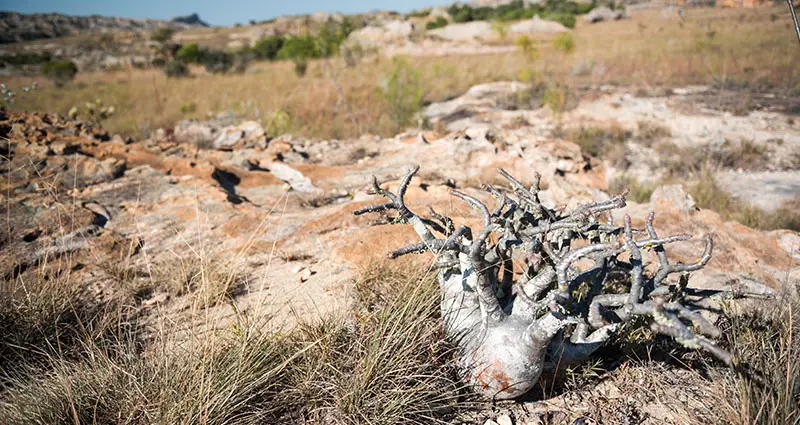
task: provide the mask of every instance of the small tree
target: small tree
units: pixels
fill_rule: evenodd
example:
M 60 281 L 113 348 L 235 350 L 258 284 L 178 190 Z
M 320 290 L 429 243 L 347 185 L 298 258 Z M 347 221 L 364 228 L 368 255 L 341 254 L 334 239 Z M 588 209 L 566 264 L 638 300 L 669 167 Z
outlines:
M 69 60 L 59 60 L 46 63 L 42 66 L 41 70 L 44 76 L 51 80 L 57 87 L 61 87 L 68 82 L 73 80 L 78 72 L 77 64 Z

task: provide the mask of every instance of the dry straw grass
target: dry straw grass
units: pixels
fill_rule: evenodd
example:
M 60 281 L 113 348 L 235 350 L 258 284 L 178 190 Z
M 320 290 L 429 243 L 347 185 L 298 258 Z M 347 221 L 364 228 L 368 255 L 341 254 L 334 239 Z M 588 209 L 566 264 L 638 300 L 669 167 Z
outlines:
M 130 424 L 174 423 L 235 424 L 270 423 L 400 424 L 441 422 L 465 405 L 468 395 L 454 366 L 452 349 L 442 338 L 438 314 L 438 289 L 430 275 L 407 268 L 372 264 L 357 283 L 357 308 L 352 312 L 302 322 L 291 330 L 275 331 L 264 315 L 240 315 L 232 327 L 219 331 L 203 331 L 179 338 L 166 327 L 154 334 L 141 331 L 143 326 L 131 309 L 121 307 L 97 309 L 64 300 L 63 291 L 42 281 L 26 283 L 38 287 L 37 298 L 28 298 L 15 291 L 18 281 L 5 282 L 0 313 L 2 336 L 0 343 L 3 365 L 0 381 L 0 422 L 11 424 L 125 423 Z M 58 329 L 43 326 L 54 320 Z M 41 302 L 50 303 L 46 309 L 38 308 Z M 207 276 L 222 276 L 209 269 Z
M 540 58 L 533 64 L 524 52 L 487 55 L 409 58 L 410 65 L 420 73 L 426 102 L 439 101 L 460 94 L 473 85 L 483 82 L 514 79 L 535 65 L 535 74 L 556 82 L 574 84 L 682 85 L 692 83 L 712 83 L 749 90 L 755 87 L 797 91 L 800 53 L 785 20 L 771 18 L 773 14 L 785 14 L 785 9 L 759 8 L 752 10 L 711 9 L 688 9 L 685 19 L 661 19 L 655 11 L 636 13 L 633 19 L 594 25 L 579 24 L 574 33 L 575 50 L 567 55 L 555 51 L 551 43 L 540 43 Z M 79 74 L 76 83 L 59 90 L 46 83 L 38 91 L 19 96 L 11 108 L 66 113 L 71 107 L 100 99 L 107 105 L 114 105 L 117 112 L 104 123 L 110 131 L 142 138 L 157 128 L 170 125 L 183 118 L 199 117 L 230 110 L 247 119 L 256 119 L 268 127 L 277 113 L 285 123 L 278 130 L 311 137 L 330 138 L 354 137 L 366 133 L 389 135 L 400 129 L 390 118 L 393 106 L 379 93 L 379 87 L 394 66 L 390 59 L 368 56 L 354 67 L 347 67 L 341 59 L 311 62 L 306 77 L 297 77 L 290 62 L 256 64 L 246 75 L 212 75 L 196 69 L 194 78 L 167 80 L 160 70 L 139 70 Z M 604 71 L 571 77 L 572 65 L 579 62 L 602 64 Z M 30 78 L 11 78 L 6 81 L 12 88 L 30 83 Z M 332 81 L 340 85 L 343 99 Z

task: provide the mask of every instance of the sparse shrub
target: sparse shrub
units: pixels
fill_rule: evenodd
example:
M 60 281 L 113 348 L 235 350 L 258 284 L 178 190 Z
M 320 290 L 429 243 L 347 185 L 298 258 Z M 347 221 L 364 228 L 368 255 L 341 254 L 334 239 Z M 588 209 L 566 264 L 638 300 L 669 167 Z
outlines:
M 184 62 L 179 60 L 171 60 L 165 64 L 163 70 L 168 78 L 180 78 L 187 77 L 191 75 L 188 65 Z
M 426 30 L 433 30 L 439 28 L 441 28 L 447 26 L 449 22 L 448 23 L 447 19 L 442 16 L 438 16 L 435 20 L 427 22 L 425 26 Z
M 566 54 L 573 52 L 575 48 L 575 43 L 574 38 L 571 32 L 563 32 L 555 36 L 552 42 L 554 48 Z
M 44 76 L 51 80 L 57 87 L 61 87 L 68 82 L 73 80 L 79 71 L 76 64 L 69 60 L 59 60 L 57 61 L 48 62 L 43 65 L 42 66 L 41 70 Z
M 357 42 L 352 42 L 354 43 L 349 43 L 340 47 L 340 55 L 344 61 L 347 67 L 355 67 L 361 59 L 365 56 L 366 52 L 362 45 Z
M 226 73 L 232 69 L 234 62 L 234 55 L 228 52 L 220 50 L 209 50 L 211 49 L 202 51 L 200 58 L 200 62 L 209 73 Z
M 190 102 L 182 104 L 180 110 L 182 115 L 187 115 L 195 113 L 197 110 L 197 104 L 194 102 Z
M 493 20 L 491 23 L 491 27 L 494 32 L 504 41 L 508 35 L 509 26 L 506 22 L 499 20 Z
M 539 57 L 539 51 L 538 47 L 537 42 L 526 35 L 519 35 L 515 40 L 515 44 L 520 51 L 524 54 L 529 61 L 536 61 Z
M 535 83 L 540 80 L 540 76 L 538 72 L 534 69 L 530 68 L 526 68 L 521 70 L 518 74 L 517 79 L 522 82 L 529 83 Z
M 671 130 L 665 126 L 652 121 L 637 121 L 637 128 L 636 141 L 646 146 L 650 146 L 655 142 L 659 140 L 671 137 Z
M 161 57 L 156 57 L 152 59 L 150 64 L 154 67 L 161 68 L 165 67 L 168 62 L 167 58 Z
M 96 99 L 95 102 L 85 102 L 83 114 L 75 105 L 70 109 L 67 114 L 70 119 L 78 119 L 82 117 L 96 124 L 100 124 L 115 113 L 116 109 L 113 105 L 109 106 L 104 105 L 101 99 Z
M 233 64 L 232 71 L 238 74 L 241 74 L 246 72 L 251 62 L 254 58 L 254 55 L 251 53 L 246 51 L 233 55 Z
M 153 31 L 150 37 L 151 40 L 161 43 L 165 43 L 171 40 L 176 31 L 173 27 L 163 27 Z
M 609 128 L 605 128 L 589 126 L 582 126 L 569 132 L 567 138 L 580 146 L 583 152 L 588 155 L 602 158 L 617 146 L 624 145 L 626 140 L 632 135 L 618 126 L 613 126 Z
M 293 59 L 294 67 L 295 74 L 300 77 L 305 76 L 308 66 L 308 59 L 305 57 L 297 57 Z
M 385 76 L 380 88 L 380 92 L 382 96 L 387 103 L 389 108 L 389 117 L 394 124 L 399 128 L 409 125 L 414 117 L 421 108 L 424 91 L 420 74 L 406 61 L 400 58 L 396 58 L 391 72 Z
M 560 114 L 566 109 L 567 103 L 567 93 L 565 88 L 557 85 L 549 85 L 544 91 L 542 98 L 542 104 L 547 106 L 556 114 Z
M 182 61 L 186 63 L 200 63 L 201 57 L 203 51 L 197 43 L 194 43 L 182 46 L 175 54 L 175 59 Z
M 292 117 L 288 112 L 282 109 L 279 109 L 272 114 L 265 129 L 268 136 L 273 137 L 288 133 L 291 128 L 292 124 Z

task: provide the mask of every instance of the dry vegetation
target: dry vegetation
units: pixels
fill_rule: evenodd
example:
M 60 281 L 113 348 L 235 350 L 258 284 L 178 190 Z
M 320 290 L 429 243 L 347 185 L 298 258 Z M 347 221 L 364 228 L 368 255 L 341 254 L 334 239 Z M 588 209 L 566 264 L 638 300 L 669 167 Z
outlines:
M 419 262 L 366 265 L 356 285 L 354 310 L 302 323 L 292 329 L 276 330 L 265 312 L 240 313 L 231 327 L 215 331 L 203 309 L 198 310 L 199 325 L 188 335 L 179 336 L 169 327 L 152 329 L 152 311 L 141 309 L 130 292 L 105 301 L 85 297 L 81 283 L 67 270 L 56 279 L 7 278 L 3 282 L 0 309 L 0 419 L 7 424 L 150 423 L 203 423 L 212 424 L 277 423 L 380 424 L 441 423 L 481 417 L 482 407 L 464 386 L 454 363 L 453 346 L 443 339 L 438 306 L 438 289 L 432 274 L 419 271 Z M 574 393 L 589 400 L 588 416 L 604 421 L 638 417 L 637 403 L 655 393 L 669 400 L 673 385 L 681 385 L 680 393 L 701 397 L 706 386 L 719 389 L 718 408 L 693 411 L 688 423 L 763 424 L 790 423 L 800 417 L 800 389 L 795 382 L 800 373 L 799 305 L 785 300 L 763 304 L 759 314 L 725 314 L 721 323 L 726 329 L 724 344 L 733 348 L 741 365 L 738 373 L 711 365 L 708 356 L 682 347 L 634 324 L 625 328 L 613 344 L 599 352 L 595 362 L 547 376 L 533 391 L 532 398 L 547 398 Z M 646 386 L 648 391 L 631 391 L 628 405 L 611 404 L 590 389 L 607 379 L 623 389 Z M 162 284 L 154 275 L 150 281 Z
M 251 423 L 383 423 L 387 424 L 430 423 L 443 420 L 469 405 L 470 398 L 453 364 L 450 345 L 443 341 L 439 324 L 437 288 L 431 276 L 406 267 L 375 265 L 367 267 L 357 283 L 356 310 L 313 321 L 303 322 L 291 329 L 276 331 L 266 312 L 239 315 L 232 328 L 210 332 L 215 324 L 201 322 L 189 336 L 180 337 L 168 327 L 153 331 L 132 298 L 124 296 L 112 303 L 88 305 L 64 294 L 64 289 L 81 287 L 67 272 L 55 283 L 40 276 L 35 282 L 13 279 L 4 281 L 0 310 L 0 352 L 3 372 L 0 376 L 0 419 L 9 424 L 141 423 L 197 423 L 220 424 Z M 165 284 L 170 286 L 185 276 L 171 276 Z M 213 269 L 206 275 L 220 277 Z
M 473 56 L 407 58 L 420 75 L 425 101 L 437 101 L 452 97 L 481 82 L 515 79 L 533 74 L 563 84 L 599 83 L 645 85 L 681 85 L 693 83 L 718 84 L 743 90 L 756 88 L 796 92 L 800 69 L 796 66 L 800 57 L 783 8 L 760 8 L 752 10 L 711 9 L 689 9 L 684 19 L 661 19 L 657 11 L 638 13 L 630 20 L 593 25 L 578 25 L 574 33 L 574 51 L 567 54 L 557 51 L 552 43 L 539 42 L 535 73 L 530 72 L 531 62 L 526 52 Z M 306 77 L 297 77 L 290 62 L 256 64 L 246 75 L 213 75 L 194 69 L 195 78 L 167 80 L 160 70 L 139 70 L 79 74 L 75 82 L 60 90 L 40 81 L 41 89 L 20 96 L 11 108 L 65 113 L 74 106 L 101 99 L 106 104 L 115 106 L 117 113 L 103 124 L 110 130 L 134 137 L 143 137 L 153 130 L 187 117 L 202 117 L 230 110 L 245 119 L 256 119 L 268 127 L 278 116 L 282 124 L 275 131 L 324 138 L 354 137 L 365 133 L 392 134 L 400 127 L 390 118 L 395 107 L 380 92 L 379 87 L 395 66 L 391 59 L 367 56 L 353 67 L 347 67 L 342 59 L 311 61 Z M 602 64 L 606 72 L 570 77 L 573 66 L 579 62 Z M 30 78 L 12 78 L 5 82 L 13 88 L 30 84 Z M 332 81 L 336 81 L 345 95 L 342 99 Z

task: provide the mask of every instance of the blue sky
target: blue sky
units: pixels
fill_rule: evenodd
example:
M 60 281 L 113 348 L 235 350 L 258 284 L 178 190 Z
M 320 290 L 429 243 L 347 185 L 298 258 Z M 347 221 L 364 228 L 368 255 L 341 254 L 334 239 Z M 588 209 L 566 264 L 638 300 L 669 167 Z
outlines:
M 278 16 L 311 13 L 318 11 L 353 13 L 365 12 L 373 9 L 392 10 L 403 12 L 429 6 L 450 4 L 456 0 L 361 0 L 341 1 L 307 0 L 266 1 L 252 0 L 73 0 L 0 0 L 0 10 L 33 13 L 57 12 L 72 15 L 87 15 L 94 14 L 123 17 L 165 19 L 197 12 L 203 20 L 214 25 L 232 25 L 236 22 L 246 24 L 251 18 L 258 21 Z

